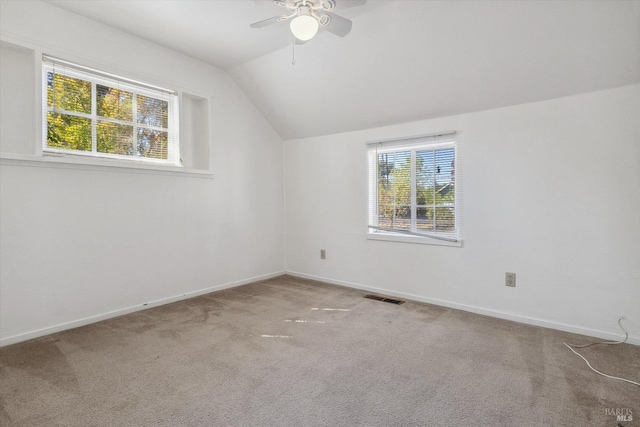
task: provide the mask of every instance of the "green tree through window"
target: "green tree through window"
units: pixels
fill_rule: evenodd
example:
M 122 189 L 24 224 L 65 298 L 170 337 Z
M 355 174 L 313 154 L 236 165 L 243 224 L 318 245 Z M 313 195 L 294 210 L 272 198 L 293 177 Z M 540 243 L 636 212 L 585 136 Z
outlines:
M 377 216 L 370 219 L 373 229 L 390 231 L 407 232 L 414 234 L 437 235 L 455 238 L 457 233 L 456 224 L 455 145 L 439 148 L 418 147 L 414 149 L 410 148 L 386 149 L 376 153 L 376 186 L 375 203 Z
M 49 72 L 47 76 L 47 103 L 48 107 L 47 118 L 47 146 L 57 148 L 82 151 L 91 151 L 92 144 L 91 135 L 91 82 Z
M 46 122 L 47 128 L 45 149 L 72 151 L 83 153 L 89 152 L 98 155 L 122 156 L 176 161 L 177 153 L 171 160 L 172 146 L 177 147 L 177 131 L 172 124 L 175 120 L 171 115 L 176 109 L 171 106 L 178 102 L 175 94 L 158 93 L 154 95 L 150 90 L 136 88 L 133 84 L 122 84 L 118 81 L 111 82 L 107 79 L 45 63 L 46 95 Z

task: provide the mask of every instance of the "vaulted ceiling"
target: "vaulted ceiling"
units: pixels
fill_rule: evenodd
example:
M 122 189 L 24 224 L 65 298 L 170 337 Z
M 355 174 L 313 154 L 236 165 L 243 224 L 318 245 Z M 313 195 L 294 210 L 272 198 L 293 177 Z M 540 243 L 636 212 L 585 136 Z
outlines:
M 343 8 L 349 0 L 337 0 L 337 13 L 353 21 L 353 30 L 344 39 L 325 32 L 295 50 L 296 64 L 292 64 L 291 36 L 286 22 L 259 29 L 250 29 L 248 24 L 283 13 L 271 0 L 183 0 L 179 1 L 113 0 L 47 0 L 51 4 L 179 51 L 226 70 L 284 139 L 330 134 L 549 99 L 640 82 L 640 1 L 545 1 L 369 0 L 363 7 Z

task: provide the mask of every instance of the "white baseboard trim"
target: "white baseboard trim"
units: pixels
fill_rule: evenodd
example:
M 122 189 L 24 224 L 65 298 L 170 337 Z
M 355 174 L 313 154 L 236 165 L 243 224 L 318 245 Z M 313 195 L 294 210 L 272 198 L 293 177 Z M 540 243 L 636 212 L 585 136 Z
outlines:
M 3 338 L 0 339 L 0 347 L 9 345 L 74 328 L 83 326 L 127 314 L 167 304 L 221 290 L 235 287 L 250 283 L 268 279 L 286 274 L 286 271 L 280 271 L 227 283 L 189 292 L 136 305 L 68 322 Z
M 428 298 L 416 295 L 363 285 L 361 284 L 292 271 L 286 271 L 286 274 L 301 278 L 319 281 L 346 287 L 368 291 L 436 305 L 465 311 L 526 324 L 548 328 L 608 340 L 617 341 L 624 337 L 619 333 L 614 333 L 577 326 L 530 317 L 517 315 L 475 306 L 466 305 L 444 300 Z M 640 345 L 640 337 L 633 336 L 629 336 L 627 340 L 628 344 Z

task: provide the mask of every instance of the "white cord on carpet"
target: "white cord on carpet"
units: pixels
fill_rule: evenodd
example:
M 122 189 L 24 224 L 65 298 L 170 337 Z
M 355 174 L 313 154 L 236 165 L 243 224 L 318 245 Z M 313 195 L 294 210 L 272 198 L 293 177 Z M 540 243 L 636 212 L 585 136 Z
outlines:
M 619 341 L 595 342 L 590 344 L 583 345 L 579 345 L 563 343 L 568 348 L 575 354 L 584 360 L 589 368 L 593 371 L 602 376 L 612 379 L 623 381 L 640 387 L 640 383 L 627 379 L 613 376 L 605 374 L 599 371 L 592 367 L 588 360 L 578 352 L 573 349 L 575 348 L 584 348 L 599 344 L 610 345 L 622 344 L 626 342 L 628 338 L 628 333 L 626 329 L 622 326 L 621 321 L 625 317 L 621 316 L 618 321 L 619 326 L 623 330 L 625 334 L 625 338 L 623 340 Z
M 570 346 L 576 348 L 584 348 L 599 344 L 612 345 L 621 344 L 626 342 L 628 338 L 628 331 L 623 327 L 621 323 L 622 319 L 624 319 L 624 316 L 621 316 L 618 321 L 619 326 L 623 330 L 625 334 L 625 338 L 623 340 L 619 341 L 596 342 L 584 345 L 568 344 Z

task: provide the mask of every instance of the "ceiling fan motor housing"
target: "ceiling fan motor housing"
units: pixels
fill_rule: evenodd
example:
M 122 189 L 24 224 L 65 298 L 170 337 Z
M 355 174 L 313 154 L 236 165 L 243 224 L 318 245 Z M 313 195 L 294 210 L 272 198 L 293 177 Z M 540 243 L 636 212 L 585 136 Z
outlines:
M 340 37 L 344 37 L 351 31 L 352 25 L 352 21 L 330 12 L 336 8 L 336 0 L 273 0 L 273 3 L 288 10 L 288 14 L 273 17 L 251 24 L 250 27 L 255 28 L 261 28 L 279 22 L 291 20 L 290 27 L 293 34 L 300 41 L 307 41 L 314 37 L 318 30 L 319 25 L 324 27 L 325 31 L 332 33 Z M 345 3 L 345 7 L 359 6 L 366 3 L 367 0 L 352 0 L 351 2 Z

